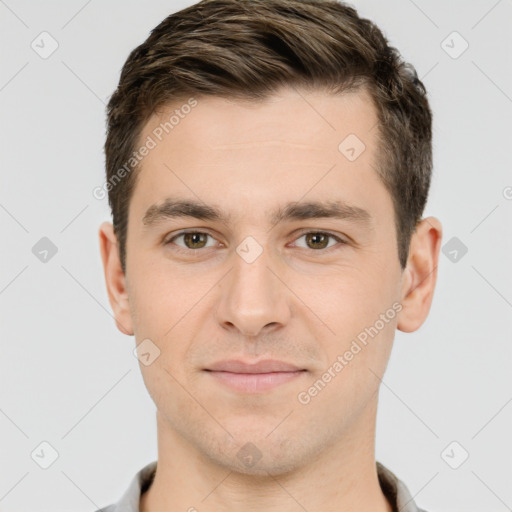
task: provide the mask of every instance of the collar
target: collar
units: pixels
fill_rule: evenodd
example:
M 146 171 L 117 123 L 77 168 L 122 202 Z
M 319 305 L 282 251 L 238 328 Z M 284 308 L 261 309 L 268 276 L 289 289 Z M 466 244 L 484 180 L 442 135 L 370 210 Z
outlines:
M 381 463 L 376 461 L 377 470 L 379 482 L 383 492 L 392 505 L 394 512 L 427 512 L 417 507 L 409 491 L 403 482 L 392 472 Z M 141 495 L 145 492 L 152 482 L 156 471 L 157 461 L 153 461 L 142 468 L 133 478 L 129 486 L 118 502 L 104 509 L 99 510 L 96 512 L 139 512 L 139 503 Z

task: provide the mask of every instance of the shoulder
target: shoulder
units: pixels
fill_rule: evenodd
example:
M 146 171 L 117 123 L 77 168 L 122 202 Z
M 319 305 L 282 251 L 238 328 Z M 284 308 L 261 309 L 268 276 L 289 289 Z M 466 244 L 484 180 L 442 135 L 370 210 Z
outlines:
M 156 471 L 157 461 L 153 461 L 148 464 L 138 471 L 132 479 L 128 487 L 120 499 L 116 502 L 105 507 L 95 511 L 96 512 L 138 512 L 141 494 L 151 485 L 153 479 Z

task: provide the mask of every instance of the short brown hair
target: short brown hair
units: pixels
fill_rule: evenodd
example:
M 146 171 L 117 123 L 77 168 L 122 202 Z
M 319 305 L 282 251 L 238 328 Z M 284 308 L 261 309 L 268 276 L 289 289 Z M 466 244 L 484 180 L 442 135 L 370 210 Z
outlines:
M 165 18 L 151 33 L 146 41 L 132 51 L 123 67 L 118 85 L 107 106 L 108 123 L 105 147 L 107 183 L 113 184 L 116 174 L 130 160 L 144 126 L 152 114 L 161 106 L 192 96 L 211 96 L 258 100 L 263 100 L 282 86 L 299 86 L 309 89 L 320 88 L 336 93 L 365 87 L 373 99 L 378 116 L 379 163 L 377 172 L 393 199 L 399 261 L 403 270 L 407 261 L 411 236 L 420 220 L 427 200 L 432 171 L 431 114 L 424 85 L 418 78 L 414 67 L 404 61 L 375 24 L 359 16 L 354 8 L 335 0 L 204 0 Z M 108 190 L 122 268 L 126 272 L 126 244 L 128 209 L 138 173 L 129 171 L 126 176 Z

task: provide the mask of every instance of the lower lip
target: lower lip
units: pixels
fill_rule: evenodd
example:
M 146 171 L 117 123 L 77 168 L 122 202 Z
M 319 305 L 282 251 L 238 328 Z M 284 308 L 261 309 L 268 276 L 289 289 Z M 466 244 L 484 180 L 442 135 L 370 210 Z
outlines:
M 282 372 L 276 372 L 256 374 L 244 373 L 236 373 L 220 371 L 208 371 L 214 378 L 233 389 L 248 393 L 256 393 L 270 390 L 280 385 L 298 378 L 303 375 L 306 371 Z

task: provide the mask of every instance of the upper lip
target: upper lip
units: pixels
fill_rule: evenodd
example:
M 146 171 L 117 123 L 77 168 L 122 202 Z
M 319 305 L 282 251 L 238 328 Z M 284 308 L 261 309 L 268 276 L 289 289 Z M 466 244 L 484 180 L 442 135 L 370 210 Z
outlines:
M 209 366 L 206 370 L 211 371 L 221 371 L 235 373 L 257 374 L 258 373 L 285 372 L 294 372 L 304 370 L 294 365 L 283 361 L 267 359 L 257 362 L 245 362 L 241 360 L 228 360 L 220 361 Z

